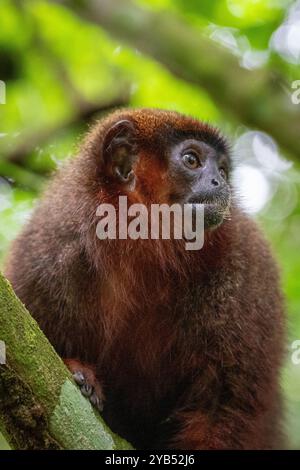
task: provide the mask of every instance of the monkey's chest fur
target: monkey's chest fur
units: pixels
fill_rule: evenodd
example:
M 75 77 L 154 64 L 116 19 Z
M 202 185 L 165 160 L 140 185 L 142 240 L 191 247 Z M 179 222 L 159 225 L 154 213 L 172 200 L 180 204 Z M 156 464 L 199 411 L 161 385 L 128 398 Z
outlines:
M 204 395 L 207 390 L 206 384 L 212 385 L 214 380 L 217 393 L 218 383 L 211 373 L 207 373 L 208 362 L 205 356 L 206 343 L 213 340 L 201 325 L 201 317 L 209 312 L 210 307 L 207 292 L 214 289 L 211 283 L 203 278 L 201 288 L 199 278 L 196 284 L 174 272 L 170 275 L 149 268 L 149 277 L 145 266 L 138 278 L 134 279 L 134 271 L 113 271 L 102 284 L 100 296 L 101 324 L 103 339 L 98 359 L 98 378 L 103 383 L 106 400 L 104 408 L 104 417 L 113 430 L 126 438 L 137 447 L 164 445 L 176 430 L 176 420 L 175 411 L 184 407 L 193 385 L 194 380 L 202 376 Z M 212 343 L 212 356 L 216 352 Z M 190 406 L 194 406 L 191 398 Z

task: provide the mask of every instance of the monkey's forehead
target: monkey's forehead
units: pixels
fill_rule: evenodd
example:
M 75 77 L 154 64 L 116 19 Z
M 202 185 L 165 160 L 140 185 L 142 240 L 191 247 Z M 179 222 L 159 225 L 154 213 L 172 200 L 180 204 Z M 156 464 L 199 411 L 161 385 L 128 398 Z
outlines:
M 155 154 L 161 155 L 161 151 L 186 139 L 194 139 L 205 142 L 210 145 L 219 152 L 230 157 L 230 148 L 226 140 L 217 129 L 192 117 L 181 114 L 174 111 L 146 108 L 139 109 L 123 109 L 115 111 L 104 118 L 94 125 L 83 141 L 81 147 L 81 152 L 87 160 L 89 156 L 96 160 L 99 155 L 99 151 L 102 147 L 104 139 L 111 127 L 121 120 L 128 120 L 133 123 L 134 133 L 137 143 L 140 148 L 148 149 Z
M 216 128 L 206 123 L 189 116 L 184 115 L 174 111 L 151 108 L 143 108 L 139 109 L 124 109 L 118 110 L 110 114 L 100 123 L 107 129 L 116 123 L 118 120 L 125 119 L 133 122 L 137 132 L 137 138 L 141 140 L 145 143 L 158 140 L 167 141 L 177 141 L 186 138 L 194 138 L 205 141 L 224 152 L 228 152 L 228 145 L 226 140 Z

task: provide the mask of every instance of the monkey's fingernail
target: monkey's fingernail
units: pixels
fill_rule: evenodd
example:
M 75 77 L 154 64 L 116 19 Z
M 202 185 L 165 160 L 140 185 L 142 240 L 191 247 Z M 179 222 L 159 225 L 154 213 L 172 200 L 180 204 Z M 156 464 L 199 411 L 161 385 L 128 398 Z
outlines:
M 73 375 L 73 377 L 76 383 L 81 386 L 82 385 L 85 383 L 85 378 L 81 371 L 76 371 Z
M 102 400 L 98 397 L 97 398 L 97 402 L 96 406 L 99 412 L 102 412 L 104 407 L 104 404 Z
M 90 402 L 93 404 L 91 405 L 97 406 L 98 398 L 96 394 L 94 392 L 90 397 Z
M 98 403 L 97 408 L 99 411 L 99 412 L 103 412 L 104 406 L 103 401 L 98 399 Z
M 93 387 L 88 384 L 85 384 L 81 386 L 81 391 L 84 396 L 89 397 L 90 397 L 93 391 Z
M 94 393 L 90 396 L 90 400 L 93 406 L 97 408 L 99 411 L 103 411 L 103 404 L 99 397 Z

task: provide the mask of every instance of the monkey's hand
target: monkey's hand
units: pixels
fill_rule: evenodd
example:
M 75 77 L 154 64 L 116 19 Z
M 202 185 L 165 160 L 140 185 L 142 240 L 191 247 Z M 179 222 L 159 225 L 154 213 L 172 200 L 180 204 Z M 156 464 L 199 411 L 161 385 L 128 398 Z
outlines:
M 101 412 L 103 411 L 104 402 L 105 398 L 103 392 L 102 387 L 99 381 L 97 380 L 94 368 L 90 365 L 84 364 L 74 359 L 64 359 L 64 362 L 68 368 L 71 372 L 74 380 L 79 387 L 82 394 L 90 400 L 91 404 L 95 407 Z

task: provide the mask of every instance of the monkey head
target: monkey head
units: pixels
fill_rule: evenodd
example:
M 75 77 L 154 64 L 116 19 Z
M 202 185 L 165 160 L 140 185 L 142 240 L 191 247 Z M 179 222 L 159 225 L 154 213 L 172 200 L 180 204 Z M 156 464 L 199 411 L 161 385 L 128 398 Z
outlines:
M 229 213 L 231 197 L 230 174 L 231 164 L 227 143 L 215 128 L 194 119 L 174 112 L 150 109 L 140 109 L 113 113 L 94 129 L 94 135 L 89 140 L 89 155 L 92 146 L 95 158 L 99 160 L 99 149 L 101 149 L 99 176 L 108 195 L 126 194 L 131 202 L 154 203 L 204 204 L 204 228 L 211 229 L 220 225 Z
M 213 228 L 221 224 L 229 212 L 231 191 L 228 180 L 229 176 L 229 161 L 227 153 L 205 140 L 204 136 L 196 136 L 188 138 L 184 137 L 170 148 L 169 163 L 170 173 L 172 180 L 175 184 L 171 196 L 172 200 L 182 201 L 188 203 L 197 204 L 204 204 L 204 218 L 205 228 Z

